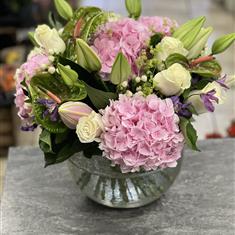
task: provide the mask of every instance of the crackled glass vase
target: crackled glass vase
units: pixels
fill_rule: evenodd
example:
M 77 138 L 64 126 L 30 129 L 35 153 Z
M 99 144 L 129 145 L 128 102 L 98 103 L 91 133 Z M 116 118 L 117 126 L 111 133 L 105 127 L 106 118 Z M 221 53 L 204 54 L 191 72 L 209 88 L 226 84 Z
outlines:
M 109 207 L 118 208 L 134 208 L 146 205 L 158 199 L 173 183 L 180 171 L 182 159 L 178 160 L 178 165 L 174 168 L 166 168 L 147 172 L 129 173 L 122 174 L 118 168 L 110 167 L 110 161 L 101 156 L 94 156 L 90 159 L 85 157 L 80 153 L 77 153 L 69 159 L 68 163 L 71 172 L 80 190 L 89 198 L 98 203 Z

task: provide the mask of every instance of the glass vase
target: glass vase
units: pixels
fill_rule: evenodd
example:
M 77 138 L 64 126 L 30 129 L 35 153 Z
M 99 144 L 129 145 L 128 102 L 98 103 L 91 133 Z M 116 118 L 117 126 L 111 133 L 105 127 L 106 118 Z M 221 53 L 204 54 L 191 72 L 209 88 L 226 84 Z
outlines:
M 101 156 L 94 156 L 90 159 L 85 157 L 80 152 L 71 157 L 68 161 L 69 168 L 78 186 L 82 192 L 84 194 L 89 198 L 98 203 L 109 207 L 118 208 L 134 208 L 146 205 L 158 199 L 173 183 L 180 171 L 182 159 L 178 160 L 178 165 L 174 168 L 169 168 L 154 170 L 154 171 L 122 174 L 117 167 L 111 167 L 109 160 Z

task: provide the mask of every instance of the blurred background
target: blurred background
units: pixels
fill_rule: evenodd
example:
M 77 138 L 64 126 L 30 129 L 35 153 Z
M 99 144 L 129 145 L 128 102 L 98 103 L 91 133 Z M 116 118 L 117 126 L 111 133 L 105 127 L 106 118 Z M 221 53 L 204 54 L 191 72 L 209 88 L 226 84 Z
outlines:
M 1 191 L 1 177 L 3 176 L 8 148 L 10 146 L 37 145 L 38 131 L 32 132 L 21 132 L 20 127 L 20 121 L 17 115 L 17 111 L 14 106 L 14 76 L 15 70 L 25 59 L 31 47 L 27 37 L 27 33 L 35 28 L 37 24 L 47 23 L 49 11 L 55 12 L 52 0 L 1 0 L 0 3 L 0 193 Z M 152 15 L 167 16 L 176 20 L 180 24 L 191 18 L 202 15 L 207 16 L 207 25 L 211 25 L 214 29 L 214 33 L 210 40 L 210 45 L 220 35 L 228 33 L 235 32 L 235 0 L 151 0 L 143 0 L 143 15 Z M 235 137 L 235 124 L 233 120 L 235 119 L 235 88 L 231 88 L 228 92 L 227 104 L 217 107 L 215 114 L 207 113 L 196 119 L 195 126 L 197 128 L 200 139 L 209 138 L 218 138 Z M 115 1 L 107 0 L 70 0 L 71 5 L 75 8 L 81 5 L 94 5 L 105 9 L 110 10 L 126 15 L 125 4 L 124 0 Z M 234 46 L 228 50 L 223 54 L 219 55 L 219 59 L 224 69 L 224 73 L 230 75 L 235 74 L 235 47 Z

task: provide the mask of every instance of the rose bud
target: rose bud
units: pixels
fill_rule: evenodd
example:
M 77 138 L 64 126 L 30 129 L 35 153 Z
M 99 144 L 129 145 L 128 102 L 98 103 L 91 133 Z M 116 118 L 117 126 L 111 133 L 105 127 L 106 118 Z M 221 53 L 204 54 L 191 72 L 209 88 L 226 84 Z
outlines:
M 80 118 L 82 117 L 86 117 L 87 116 L 93 111 L 89 106 L 82 102 L 73 102 L 72 101 L 64 103 L 60 106 L 58 111 L 61 118 L 65 125 L 71 129 L 76 129 L 76 127 Z

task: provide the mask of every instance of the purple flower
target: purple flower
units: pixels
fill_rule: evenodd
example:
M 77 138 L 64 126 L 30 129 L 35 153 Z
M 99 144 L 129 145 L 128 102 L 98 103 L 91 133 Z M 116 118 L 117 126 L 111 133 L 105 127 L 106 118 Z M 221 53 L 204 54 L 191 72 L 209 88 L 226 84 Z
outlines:
M 38 104 L 45 106 L 46 109 L 45 110 L 43 113 L 43 118 L 47 117 L 48 116 L 49 116 L 51 121 L 55 122 L 58 121 L 58 116 L 59 118 L 58 111 L 58 107 L 56 102 L 50 99 L 39 99 L 37 100 Z
M 229 88 L 225 83 L 227 77 L 225 74 L 223 77 L 215 81 L 220 85 L 220 86 L 226 89 L 230 89 Z
M 189 108 L 191 104 L 192 103 L 182 103 L 180 100 L 179 96 L 172 96 L 171 99 L 173 103 L 175 111 L 178 115 L 183 117 L 190 118 L 192 116 L 192 112 L 189 109 Z
M 24 131 L 35 131 L 33 130 L 37 128 L 37 124 L 28 125 L 28 124 L 24 126 L 21 126 L 21 130 Z
M 219 101 L 219 99 L 215 96 L 216 92 L 214 89 L 206 93 L 200 95 L 201 98 L 204 104 L 204 105 L 209 112 L 214 112 L 215 108 L 213 104 L 213 102 L 214 100 L 217 104 Z

